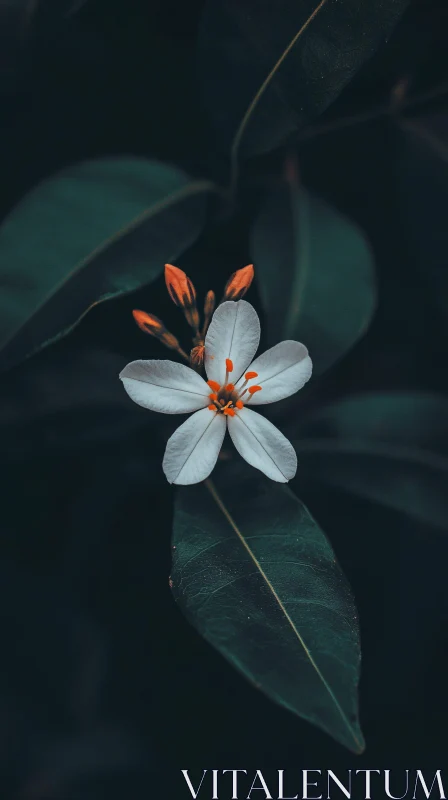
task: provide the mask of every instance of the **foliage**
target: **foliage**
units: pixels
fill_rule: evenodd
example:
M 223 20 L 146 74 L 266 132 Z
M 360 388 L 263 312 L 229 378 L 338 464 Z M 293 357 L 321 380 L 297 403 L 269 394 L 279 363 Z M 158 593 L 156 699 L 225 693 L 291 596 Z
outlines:
M 192 490 L 182 489 L 177 498 L 173 531 L 174 548 L 172 582 L 176 599 L 199 631 L 260 689 L 276 701 L 321 727 L 355 752 L 363 750 L 363 740 L 357 719 L 356 689 L 359 675 L 360 654 L 355 610 L 349 589 L 328 542 L 307 510 L 288 488 L 274 484 L 246 467 L 226 464 L 214 478 Z
M 17 156 L 8 157 L 15 134 L 5 124 L 4 175 L 16 180 L 0 229 L 0 365 L 3 371 L 1 426 L 6 457 L 2 500 L 5 553 L 25 574 L 33 558 L 58 574 L 68 596 L 80 594 L 85 611 L 93 601 L 97 626 L 122 624 L 120 647 L 135 654 L 148 623 L 151 658 L 125 667 L 145 685 L 164 686 L 165 672 L 173 678 L 173 704 L 186 703 L 185 718 L 194 716 L 194 700 L 188 697 L 195 656 L 211 667 L 211 700 L 219 693 L 214 668 L 226 686 L 242 691 L 238 672 L 262 694 L 295 714 L 290 723 L 278 709 L 279 726 L 308 741 L 299 716 L 358 754 L 365 746 L 359 716 L 374 739 L 377 707 L 358 695 L 361 655 L 357 604 L 370 620 L 380 618 L 374 591 L 395 547 L 397 563 L 417 563 L 439 546 L 443 565 L 447 516 L 446 307 L 447 112 L 416 113 L 412 82 L 404 80 L 398 52 L 414 51 L 405 33 L 417 25 L 404 0 L 332 0 L 267 3 L 206 0 L 193 30 L 184 31 L 191 9 L 175 23 L 169 10 L 141 7 L 129 34 L 122 4 L 115 15 L 99 11 L 104 39 L 88 67 L 90 27 L 82 22 L 90 3 L 64 3 L 64 10 L 19 3 L 2 16 L 14 29 L 2 84 L 4 97 L 28 81 L 42 102 L 35 141 L 29 133 L 37 116 L 33 105 L 22 110 Z M 287 337 L 305 342 L 314 363 L 314 377 L 304 391 L 280 407 L 281 427 L 293 442 L 300 462 L 297 477 L 288 488 L 270 483 L 226 450 L 211 481 L 171 493 L 161 473 L 161 459 L 170 424 L 128 405 L 117 375 L 130 359 L 164 356 L 161 345 L 135 328 L 130 310 L 147 307 L 183 342 L 187 325 L 169 308 L 160 276 L 164 262 L 180 263 L 203 292 L 222 289 L 231 272 L 251 261 L 256 269 L 249 300 L 258 307 L 268 345 Z M 125 770 L 142 764 L 140 743 L 95 719 L 64 739 L 64 768 L 54 777 L 54 795 L 76 775 L 120 771 L 114 754 L 122 749 Z M 78 88 L 66 100 L 42 51 L 52 38 L 64 86 L 82 86 L 95 135 L 87 140 Z M 360 633 L 367 642 L 367 685 L 384 688 L 370 664 L 389 658 L 367 625 Z M 45 729 L 45 746 L 29 773 L 52 777 L 44 759 L 56 762 L 53 731 Z M 166 545 L 173 510 L 171 593 L 191 625 L 187 628 L 172 605 L 165 582 L 169 569 Z M 442 601 L 421 578 L 434 628 L 439 630 Z M 359 100 L 374 81 L 385 88 L 377 110 Z M 58 621 L 38 605 L 30 628 L 51 617 L 51 639 L 59 638 Z M 67 599 L 67 638 L 75 641 L 78 617 Z M 30 37 L 16 50 L 17 22 L 25 13 Z M 75 55 L 62 54 L 61 27 L 76 40 Z M 384 517 L 390 542 L 377 545 L 374 523 Z M 376 568 L 352 544 L 365 534 Z M 78 734 L 99 750 L 99 763 L 90 763 Z M 400 622 L 397 599 L 390 588 L 387 616 Z M 67 136 L 57 148 L 47 134 L 53 124 Z M 215 663 L 210 643 L 237 672 Z M 425 534 L 421 553 L 413 541 L 413 525 Z M 398 670 L 387 691 L 398 694 L 402 673 Z M 51 597 L 66 596 L 50 574 Z M 216 699 L 224 716 L 232 698 Z M 135 715 L 151 710 L 137 697 Z M 163 688 L 160 693 L 159 724 L 165 713 Z M 20 577 L 24 598 L 35 591 Z M 162 662 L 147 678 L 160 647 Z M 33 52 L 42 72 L 32 77 Z M 108 70 L 110 96 L 100 88 Z M 95 705 L 103 689 L 94 682 Z M 415 97 L 425 93 L 416 79 Z M 126 610 L 119 624 L 122 594 Z

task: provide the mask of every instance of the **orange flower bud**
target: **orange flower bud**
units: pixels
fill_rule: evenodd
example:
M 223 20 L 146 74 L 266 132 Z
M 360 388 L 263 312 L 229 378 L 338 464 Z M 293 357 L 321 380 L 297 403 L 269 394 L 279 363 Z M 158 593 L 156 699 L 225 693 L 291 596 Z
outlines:
M 202 332 L 202 336 L 205 337 L 212 315 L 215 308 L 215 293 L 211 290 L 207 292 L 204 304 L 204 322 Z
M 251 284 L 254 276 L 254 266 L 251 264 L 234 272 L 227 283 L 224 292 L 224 300 L 238 301 L 245 295 Z
M 186 319 L 188 323 L 193 329 L 197 331 L 199 327 L 199 314 L 196 307 L 194 306 L 190 308 L 184 308 L 184 314 Z
M 206 319 L 209 319 L 213 313 L 215 306 L 215 294 L 212 290 L 208 291 L 205 299 L 204 308 L 204 315 Z
M 140 310 L 133 310 L 132 313 L 137 325 L 145 332 L 160 338 L 166 330 L 160 319 L 153 315 Z
M 181 269 L 169 264 L 165 264 L 165 279 L 167 288 L 171 298 L 174 303 L 184 309 L 195 307 L 196 294 L 195 289 L 191 281 L 185 273 Z
M 179 351 L 180 347 L 179 342 L 175 336 L 167 331 L 160 337 L 161 342 L 167 347 L 174 350 Z
M 141 330 L 154 336 L 160 340 L 165 346 L 178 352 L 184 359 L 188 361 L 188 357 L 181 347 L 177 338 L 166 329 L 162 321 L 154 315 L 138 310 L 133 310 L 133 316 L 137 324 Z

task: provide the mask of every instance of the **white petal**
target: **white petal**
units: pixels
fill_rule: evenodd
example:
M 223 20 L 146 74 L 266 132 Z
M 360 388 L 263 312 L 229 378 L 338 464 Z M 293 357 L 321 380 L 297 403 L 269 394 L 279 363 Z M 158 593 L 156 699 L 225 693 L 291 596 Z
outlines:
M 133 401 L 147 409 L 164 413 L 188 413 L 204 407 L 209 401 L 208 397 L 210 390 L 203 378 L 188 366 L 167 360 L 138 360 L 128 364 L 120 374 L 120 378 L 123 382 L 125 389 Z
M 236 302 L 227 301 L 219 305 L 213 316 L 205 341 L 205 367 L 208 378 L 217 381 L 220 385 L 224 384 L 226 373 L 226 359 L 230 359 L 233 363 L 233 371 L 228 378 L 230 382 L 235 383 L 245 370 L 257 351 L 260 337 L 260 324 L 258 316 L 253 306 L 244 300 Z
M 233 417 L 228 416 L 228 427 L 230 435 L 236 448 L 242 457 L 252 466 L 260 470 L 275 482 L 287 482 L 295 476 L 297 468 L 297 458 L 294 448 L 285 436 L 269 421 L 259 414 L 244 407 Z
M 226 431 L 226 417 L 222 414 L 211 411 L 207 408 L 198 411 L 186 420 L 174 433 L 168 441 L 163 461 L 163 470 L 169 482 L 182 485 L 194 484 L 207 478 L 215 466 Z
M 247 371 L 253 371 L 258 373 L 258 377 L 250 382 L 261 386 L 262 390 L 253 394 L 250 400 L 250 405 L 260 405 L 278 401 L 291 395 L 301 389 L 311 376 L 312 370 L 312 362 L 304 345 L 295 341 L 287 340 L 276 345 L 258 357 L 249 367 Z M 244 381 L 244 376 L 239 384 Z

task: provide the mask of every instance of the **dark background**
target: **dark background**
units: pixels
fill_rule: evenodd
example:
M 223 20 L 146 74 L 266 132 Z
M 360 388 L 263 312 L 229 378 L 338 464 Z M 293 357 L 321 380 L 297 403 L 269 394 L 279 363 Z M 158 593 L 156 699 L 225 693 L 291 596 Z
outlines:
M 368 747 L 364 756 L 352 756 L 324 734 L 265 699 L 204 642 L 182 617 L 169 592 L 172 492 L 161 472 L 166 424 L 150 420 L 128 401 L 116 376 L 134 357 L 165 357 L 158 345 L 137 330 L 130 312 L 134 306 L 157 313 L 180 337 L 186 332 L 159 279 L 145 290 L 93 310 L 72 335 L 4 375 L 1 388 L 0 681 L 0 796 L 9 800 L 190 796 L 178 773 L 181 767 L 267 768 L 442 768 L 447 766 L 448 542 L 444 533 L 392 511 L 303 478 L 302 498 L 327 533 L 353 589 L 360 615 L 363 659 L 360 695 L 361 721 Z M 446 158 L 448 86 L 448 6 L 443 2 L 413 0 L 389 42 L 367 63 L 328 111 L 296 139 L 303 183 L 358 222 L 368 235 L 375 254 L 381 299 L 369 334 L 319 384 L 319 398 L 337 397 L 366 389 L 421 389 L 447 393 L 447 343 L 444 301 L 428 277 L 431 265 L 447 259 L 446 218 L 448 189 L 427 153 L 410 149 L 401 129 L 389 112 L 391 90 L 403 76 L 409 80 L 405 117 L 425 130 L 435 131 Z M 66 16 L 55 3 L 36 9 L 27 26 L 12 2 L 3 9 L 0 125 L 0 211 L 4 215 L 36 181 L 77 160 L 109 154 L 143 154 L 178 164 L 194 175 L 216 178 L 226 171 L 226 159 L 218 149 L 197 89 L 194 49 L 201 2 L 88 0 L 77 13 Z M 220 289 L 232 270 L 248 261 L 246 211 L 237 220 L 216 222 L 180 262 L 201 290 Z M 420 182 L 418 219 L 407 214 L 396 166 L 404 162 L 406 172 Z M 275 170 L 284 154 L 278 152 L 250 163 L 251 175 Z M 256 285 L 248 299 L 258 305 Z

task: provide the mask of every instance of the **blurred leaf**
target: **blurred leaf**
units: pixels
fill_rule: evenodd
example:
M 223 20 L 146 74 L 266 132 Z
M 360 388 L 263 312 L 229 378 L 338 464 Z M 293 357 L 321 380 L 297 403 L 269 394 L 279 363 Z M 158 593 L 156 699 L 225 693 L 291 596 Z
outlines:
M 203 88 L 209 108 L 226 147 L 233 141 L 234 158 L 239 148 L 245 156 L 268 151 L 282 144 L 289 135 L 327 107 L 337 96 L 360 67 L 386 39 L 408 4 L 408 0 L 335 0 L 279 0 L 275 3 L 263 3 L 259 0 L 208 0 L 205 5 L 199 37 L 200 58 Z
M 274 342 L 284 338 L 300 340 L 308 347 L 314 366 L 314 374 L 322 372 L 343 356 L 366 331 L 374 311 L 376 299 L 373 256 L 363 235 L 357 226 L 321 200 L 309 194 L 305 189 L 283 186 L 271 192 L 264 204 L 252 230 L 252 255 L 268 320 L 270 339 Z
M 174 259 L 197 238 L 204 222 L 205 194 L 213 186 L 205 181 L 193 181 L 176 168 L 152 161 L 134 158 L 115 158 L 78 164 L 47 180 L 27 195 L 0 227 L 0 276 L 3 286 L 0 302 L 0 363 L 4 368 L 21 359 L 53 338 L 68 331 L 90 307 L 100 301 L 138 288 L 156 277 L 164 262 Z
M 406 237 L 410 246 L 410 254 L 424 283 L 431 292 L 430 302 L 437 307 L 445 318 L 448 314 L 448 242 L 446 230 L 446 211 L 448 203 L 448 113 L 443 113 L 429 117 L 413 120 L 408 119 L 402 120 L 401 129 L 402 133 L 395 163 L 397 172 L 400 208 Z
M 348 397 L 321 409 L 298 422 L 302 438 L 335 438 L 354 441 L 374 441 L 401 446 L 411 446 L 448 456 L 448 401 L 444 396 L 421 392 L 368 393 Z
M 326 538 L 301 502 L 285 487 L 268 481 L 243 464 L 230 463 L 217 470 L 216 481 L 180 490 L 177 496 L 174 522 L 172 588 L 175 598 L 195 628 L 259 689 L 275 701 L 320 727 L 353 751 L 363 750 L 363 740 L 357 718 L 357 687 L 360 657 L 355 607 L 347 584 Z
M 108 412 L 116 412 L 118 417 L 126 417 L 130 408 L 125 394 L 118 383 L 117 376 L 122 368 L 123 355 L 92 346 L 79 347 L 73 352 L 64 353 L 57 361 L 45 360 L 39 357 L 30 360 L 8 376 L 8 380 L 2 383 L 0 391 L 0 406 L 1 434 L 6 437 L 14 426 L 16 438 L 31 421 L 41 427 L 46 418 L 54 425 L 59 415 L 77 411 L 90 413 L 97 412 L 107 418 Z M 67 434 L 73 434 L 70 425 Z
M 299 475 L 307 476 L 413 516 L 426 523 L 446 530 L 448 521 L 448 495 L 446 490 L 448 478 L 448 404 L 446 399 L 435 395 L 403 392 L 387 394 L 366 394 L 340 401 L 299 422 L 299 436 L 294 440 L 299 462 Z

